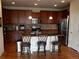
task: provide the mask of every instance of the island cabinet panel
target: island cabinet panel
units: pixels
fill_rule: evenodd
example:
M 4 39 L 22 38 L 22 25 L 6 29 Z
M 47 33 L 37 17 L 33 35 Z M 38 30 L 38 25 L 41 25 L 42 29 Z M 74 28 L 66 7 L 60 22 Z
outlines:
M 16 31 L 7 31 L 4 35 L 4 39 L 6 42 L 11 41 L 15 41 L 19 39 L 20 37 L 18 32 Z

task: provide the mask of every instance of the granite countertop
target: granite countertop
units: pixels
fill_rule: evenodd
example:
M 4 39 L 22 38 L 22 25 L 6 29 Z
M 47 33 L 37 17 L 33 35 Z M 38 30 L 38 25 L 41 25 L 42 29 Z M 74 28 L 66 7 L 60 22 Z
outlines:
M 43 35 L 54 36 L 65 36 L 62 34 L 30 34 L 28 35 L 35 36 Z

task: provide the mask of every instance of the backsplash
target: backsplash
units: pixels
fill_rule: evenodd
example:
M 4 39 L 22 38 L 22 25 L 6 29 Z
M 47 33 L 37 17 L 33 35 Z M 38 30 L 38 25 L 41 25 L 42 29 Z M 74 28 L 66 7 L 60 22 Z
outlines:
M 41 29 L 58 29 L 57 24 L 42 24 L 41 27 Z
M 40 26 L 40 29 L 58 29 L 58 28 L 57 24 L 35 24 L 37 25 L 33 24 L 21 25 L 14 25 L 8 24 L 10 25 L 4 25 L 4 30 L 19 30 L 20 28 L 23 29 L 27 29 L 25 30 L 30 29 L 31 29 L 33 25 L 38 26 L 36 27 Z

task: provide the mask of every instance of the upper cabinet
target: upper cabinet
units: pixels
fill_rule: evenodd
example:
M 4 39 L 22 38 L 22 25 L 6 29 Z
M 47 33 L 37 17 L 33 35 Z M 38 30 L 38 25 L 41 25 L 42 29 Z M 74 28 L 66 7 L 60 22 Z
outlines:
M 47 12 L 45 11 L 41 11 L 40 14 L 40 23 L 44 23 L 44 24 L 48 23 L 48 21 Z
M 24 10 L 19 10 L 18 13 L 18 17 L 19 19 L 18 20 L 19 24 L 30 24 L 31 23 L 31 19 L 30 21 L 29 16 L 32 16 L 32 12 L 30 10 L 24 11 L 26 10 L 22 11 Z
M 3 9 L 3 23 L 6 24 L 27 24 L 31 22 L 31 19 L 30 21 L 28 17 L 32 15 L 32 12 L 29 10 L 25 11 L 27 10 L 9 10 Z
M 6 21 L 7 17 L 7 10 L 3 9 L 2 14 L 3 12 L 3 24 L 7 24 L 7 19 Z
M 40 20 L 40 12 L 36 13 L 37 12 L 32 12 L 32 17 L 35 18 L 39 18 Z
M 17 24 L 18 20 L 17 22 L 18 18 L 18 12 L 15 10 L 7 10 L 3 9 L 3 24 Z
M 13 24 L 17 24 L 18 22 L 18 11 L 14 10 L 9 10 L 8 14 L 9 13 L 9 18 L 7 14 L 7 16 L 9 21 L 9 23 Z
M 68 10 L 64 10 L 63 12 L 62 10 L 62 18 L 67 18 L 68 14 L 69 16 L 69 11 Z
M 42 23 L 47 24 L 51 23 L 49 24 L 57 24 L 59 19 L 58 20 L 59 14 L 60 13 L 53 11 L 42 11 L 40 12 L 40 16 L 41 20 L 40 18 L 41 22 Z
M 26 17 L 25 16 L 25 11 L 18 10 L 18 24 L 25 24 Z
M 27 24 L 31 24 L 31 19 L 29 19 L 29 15 L 30 16 L 34 18 L 38 18 L 40 22 L 40 24 L 57 24 L 61 22 L 63 18 L 67 18 L 68 13 L 69 15 L 68 11 L 41 11 L 37 13 L 33 12 L 30 10 L 11 10 L 3 9 L 3 23 L 6 24 L 23 24 L 21 25 Z
M 32 16 L 32 11 L 31 10 L 27 10 L 26 12 L 25 10 L 25 24 L 31 24 L 31 19 L 28 18 L 31 16 Z

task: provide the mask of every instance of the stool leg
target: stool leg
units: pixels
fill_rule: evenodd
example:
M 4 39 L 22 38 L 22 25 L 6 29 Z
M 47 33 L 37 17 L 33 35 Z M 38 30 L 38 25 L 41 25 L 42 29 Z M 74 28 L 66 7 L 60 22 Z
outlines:
M 30 47 L 28 47 L 27 52 L 29 55 L 30 53 Z
M 39 52 L 40 46 L 38 44 L 38 54 Z
M 29 55 L 31 53 L 30 48 L 29 46 Z
M 55 45 L 52 45 L 52 52 L 55 52 Z
M 29 54 L 29 46 L 27 49 L 27 53 Z
M 44 45 L 44 52 L 46 56 L 46 50 Z

